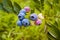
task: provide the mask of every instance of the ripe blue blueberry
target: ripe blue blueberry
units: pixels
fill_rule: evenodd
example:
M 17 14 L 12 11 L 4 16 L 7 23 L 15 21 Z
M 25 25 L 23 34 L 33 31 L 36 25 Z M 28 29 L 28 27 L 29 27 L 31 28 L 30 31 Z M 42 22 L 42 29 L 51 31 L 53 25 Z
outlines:
M 24 19 L 23 18 L 22 23 L 24 26 L 29 26 L 30 23 L 28 19 Z
M 18 15 L 19 20 L 21 20 L 21 22 L 24 18 L 25 14 L 21 13 L 19 14 Z
M 23 13 L 19 13 L 19 15 L 21 15 L 25 16 L 25 14 Z
M 18 26 L 22 26 L 22 21 L 18 20 L 17 23 Z
M 19 13 L 22 13 L 26 14 L 26 10 L 24 9 L 22 9 L 22 11 L 21 9 Z
M 37 20 L 38 16 L 34 13 L 30 15 L 30 19 L 34 21 Z

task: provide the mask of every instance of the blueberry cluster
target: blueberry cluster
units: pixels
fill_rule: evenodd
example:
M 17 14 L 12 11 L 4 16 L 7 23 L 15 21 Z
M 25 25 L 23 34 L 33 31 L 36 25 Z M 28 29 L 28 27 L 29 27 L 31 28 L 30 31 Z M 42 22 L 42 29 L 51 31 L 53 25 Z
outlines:
M 19 14 L 18 15 L 18 19 L 20 20 L 17 21 L 17 25 L 20 26 L 24 25 L 25 26 L 29 26 L 31 24 L 28 18 L 27 20 L 25 17 L 26 13 L 30 12 L 30 8 L 28 7 L 24 7 L 24 9 L 20 10 Z M 30 15 L 30 20 L 31 18 L 32 22 L 33 20 L 36 25 L 40 25 L 41 24 L 41 20 L 38 18 L 37 14 L 33 13 Z

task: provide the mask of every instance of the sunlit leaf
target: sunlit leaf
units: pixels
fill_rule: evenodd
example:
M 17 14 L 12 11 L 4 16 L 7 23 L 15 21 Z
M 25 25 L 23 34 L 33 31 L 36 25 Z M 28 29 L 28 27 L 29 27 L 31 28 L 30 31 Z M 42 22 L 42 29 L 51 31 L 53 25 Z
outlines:
M 54 38 L 59 39 L 60 39 L 59 37 L 60 37 L 59 33 L 60 35 L 60 32 L 58 28 L 57 28 L 52 24 L 47 23 L 48 27 L 49 27 L 48 31 Z

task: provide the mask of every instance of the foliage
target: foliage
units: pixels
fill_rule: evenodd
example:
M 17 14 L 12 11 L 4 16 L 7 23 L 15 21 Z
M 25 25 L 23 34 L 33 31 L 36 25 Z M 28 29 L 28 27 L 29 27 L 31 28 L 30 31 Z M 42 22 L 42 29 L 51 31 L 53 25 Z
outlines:
M 0 40 L 60 40 L 60 0 L 0 0 Z M 34 13 L 40 14 L 38 13 L 43 13 L 44 17 L 44 20 L 41 21 L 43 21 L 41 25 L 39 26 L 33 25 L 35 26 L 23 27 L 25 26 L 21 27 L 21 28 L 16 25 L 16 21 L 18 20 L 17 15 L 19 13 L 20 9 L 24 8 L 26 6 L 30 6 L 31 10 L 31 13 L 36 12 Z M 28 17 L 28 16 L 29 15 L 25 16 Z

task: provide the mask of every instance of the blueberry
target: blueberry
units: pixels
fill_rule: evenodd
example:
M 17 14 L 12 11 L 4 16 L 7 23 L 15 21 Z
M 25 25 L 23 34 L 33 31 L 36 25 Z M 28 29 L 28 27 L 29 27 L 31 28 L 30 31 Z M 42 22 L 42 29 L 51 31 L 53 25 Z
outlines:
M 24 26 L 29 26 L 30 23 L 28 19 L 24 19 L 23 18 L 22 23 Z
M 22 13 L 26 14 L 26 10 L 24 9 L 22 9 L 22 11 L 21 9 L 19 13 Z
M 36 26 L 37 25 L 39 25 L 43 22 L 39 19 L 35 21 Z
M 18 13 L 21 15 L 25 16 L 25 14 L 23 13 Z
M 22 21 L 18 20 L 17 23 L 18 26 L 22 26 Z
M 30 15 L 30 19 L 34 21 L 37 20 L 38 16 L 34 13 Z
M 26 14 L 21 13 L 19 14 L 18 15 L 19 20 L 23 20 L 25 15 Z
M 30 7 L 27 6 L 23 8 L 27 11 L 25 12 L 28 12 L 30 11 Z

